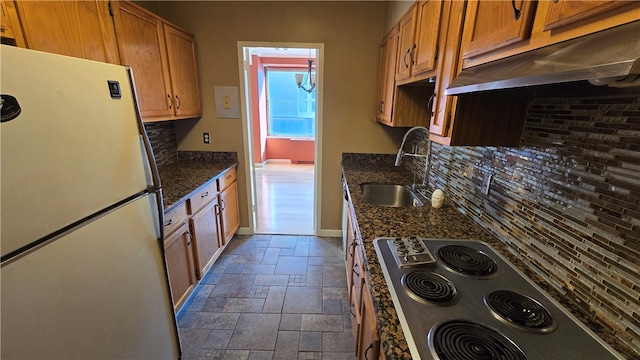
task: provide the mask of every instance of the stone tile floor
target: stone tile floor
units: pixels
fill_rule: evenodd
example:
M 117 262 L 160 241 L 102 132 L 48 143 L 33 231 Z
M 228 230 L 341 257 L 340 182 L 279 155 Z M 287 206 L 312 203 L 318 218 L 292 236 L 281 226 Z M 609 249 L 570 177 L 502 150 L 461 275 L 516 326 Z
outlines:
M 240 236 L 236 235 L 198 286 L 178 315 L 178 323 L 184 360 L 199 359 L 284 359 L 288 360 L 297 359 L 351 360 L 355 359 L 347 290 L 342 239 L 311 236 L 269 235 Z

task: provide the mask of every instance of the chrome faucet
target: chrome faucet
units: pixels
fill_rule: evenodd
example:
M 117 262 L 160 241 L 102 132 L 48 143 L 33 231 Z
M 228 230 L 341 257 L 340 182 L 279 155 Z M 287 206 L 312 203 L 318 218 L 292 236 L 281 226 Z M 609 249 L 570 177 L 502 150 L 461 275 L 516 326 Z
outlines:
M 411 128 L 406 132 L 404 136 L 396 157 L 395 164 L 396 167 L 401 165 L 404 156 L 408 156 L 421 158 L 425 158 L 425 170 L 424 175 L 422 180 L 422 184 L 416 184 L 416 175 L 414 172 L 414 180 L 412 185 L 412 189 L 416 190 L 419 188 L 426 188 L 428 185 L 429 169 L 429 165 L 431 157 L 431 143 L 429 140 L 427 154 L 417 154 L 415 149 L 413 153 L 407 153 L 403 151 L 403 148 L 407 138 L 410 133 L 416 130 L 424 130 L 427 134 L 427 140 L 429 135 L 429 131 L 426 127 L 420 126 L 416 126 Z

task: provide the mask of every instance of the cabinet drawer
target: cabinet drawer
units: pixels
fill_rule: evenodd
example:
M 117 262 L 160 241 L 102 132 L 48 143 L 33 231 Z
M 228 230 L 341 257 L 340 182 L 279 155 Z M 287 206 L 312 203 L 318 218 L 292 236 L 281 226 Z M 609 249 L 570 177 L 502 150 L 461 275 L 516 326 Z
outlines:
M 186 207 L 184 203 L 183 203 L 168 212 L 165 212 L 164 217 L 164 229 L 165 237 L 172 233 L 181 225 L 187 220 L 187 211 Z
M 206 184 L 197 190 L 189 199 L 189 214 L 193 215 L 196 213 L 207 204 L 213 200 L 217 196 L 216 182 L 211 182 Z
M 218 180 L 218 189 L 221 191 L 228 187 L 232 182 L 236 181 L 236 169 L 235 167 L 230 169 L 221 176 Z

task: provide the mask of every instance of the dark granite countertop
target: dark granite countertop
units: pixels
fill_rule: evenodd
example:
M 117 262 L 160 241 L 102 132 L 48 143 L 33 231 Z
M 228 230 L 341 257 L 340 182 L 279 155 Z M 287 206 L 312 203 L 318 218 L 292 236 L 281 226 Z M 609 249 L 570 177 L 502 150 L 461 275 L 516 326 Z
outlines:
M 410 185 L 413 179 L 412 174 L 393 166 L 394 155 L 379 155 L 373 154 L 368 158 L 361 154 L 343 154 L 342 171 L 356 218 L 356 227 L 363 242 L 364 266 L 370 287 L 381 339 L 387 360 L 412 359 L 395 308 L 372 242 L 376 237 L 403 236 L 416 235 L 425 238 L 452 239 L 466 239 L 483 241 L 489 244 L 599 335 L 613 347 L 624 355 L 632 354 L 626 345 L 610 334 L 592 318 L 580 311 L 577 305 L 570 302 L 523 263 L 505 245 L 474 221 L 457 210 L 449 200 L 439 209 L 435 209 L 430 206 L 430 199 L 425 199 L 425 207 L 401 208 L 392 208 L 373 205 L 366 202 L 360 188 L 360 184 L 369 182 Z
M 232 167 L 237 166 L 235 159 L 182 159 L 159 168 L 160 178 L 163 190 L 163 205 L 166 211 L 181 203 L 189 197 L 192 192 L 208 182 L 213 180 Z

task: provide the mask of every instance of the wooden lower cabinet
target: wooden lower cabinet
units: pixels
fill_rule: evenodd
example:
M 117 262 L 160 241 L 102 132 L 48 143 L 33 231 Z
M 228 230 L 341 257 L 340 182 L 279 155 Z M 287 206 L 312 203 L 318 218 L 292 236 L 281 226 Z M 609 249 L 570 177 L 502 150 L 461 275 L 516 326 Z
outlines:
M 185 222 L 175 231 L 166 237 L 164 241 L 164 250 L 174 307 L 177 310 L 182 306 L 197 284 L 193 254 L 193 245 L 189 228 L 187 223 Z
M 358 359 L 375 360 L 379 358 L 380 340 L 376 321 L 373 309 L 373 305 L 368 284 L 363 284 L 362 299 L 360 332 L 358 338 Z
M 347 234 L 346 238 L 347 244 L 345 257 L 351 319 L 354 342 L 354 349 L 358 360 L 373 360 L 384 359 L 381 349 L 381 343 L 371 295 L 371 290 L 368 283 L 363 265 L 363 255 L 357 230 L 357 224 L 351 211 L 351 207 L 349 204 L 348 211 L 346 229 Z
M 240 224 L 238 204 L 237 182 L 235 181 L 219 194 L 221 223 L 222 227 L 221 236 L 221 246 L 223 246 L 232 239 L 235 233 L 239 228 Z
M 198 279 L 202 278 L 213 263 L 215 255 L 221 247 L 218 239 L 219 237 L 218 222 L 217 218 L 219 207 L 217 199 L 212 201 L 201 210 L 192 216 L 190 220 L 190 225 L 195 244 L 196 270 Z
M 175 309 L 178 310 L 186 301 L 200 279 L 204 277 L 239 228 L 239 221 L 237 183 L 235 176 L 235 167 L 219 179 L 213 179 L 195 190 L 187 200 L 165 212 L 164 226 L 165 236 L 164 244 L 167 267 Z M 222 192 L 217 191 L 223 186 Z M 229 177 L 230 172 L 233 176 Z
M 356 290 L 354 286 L 351 286 L 349 294 L 350 310 L 351 319 L 352 331 L 354 342 L 354 351 L 357 355 L 359 351 L 358 346 L 359 344 L 357 340 L 360 327 L 361 323 L 361 317 L 359 303 L 357 294 L 362 290 L 360 289 Z

